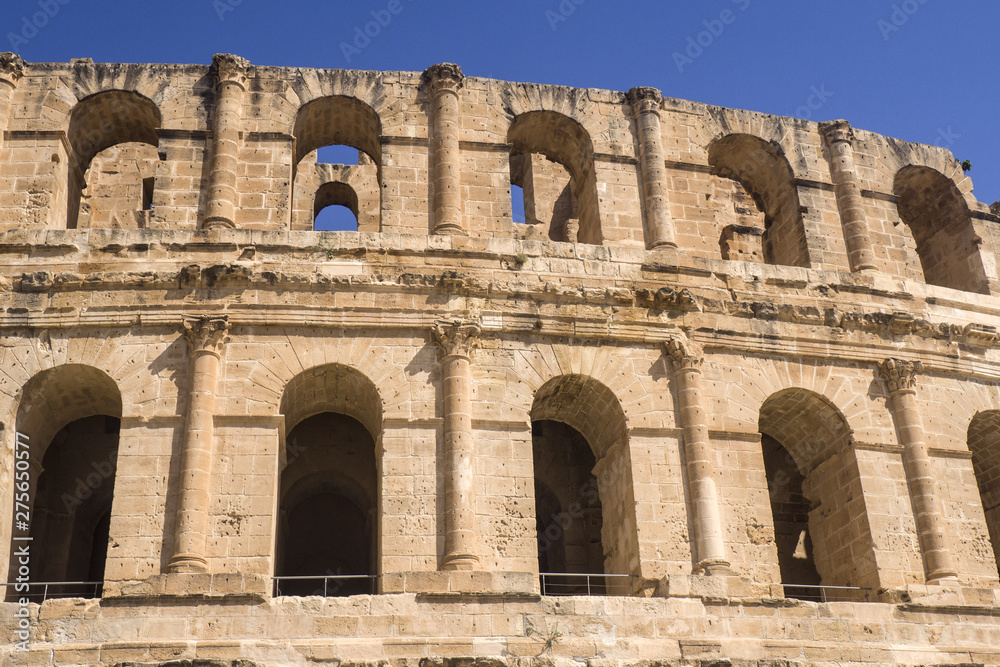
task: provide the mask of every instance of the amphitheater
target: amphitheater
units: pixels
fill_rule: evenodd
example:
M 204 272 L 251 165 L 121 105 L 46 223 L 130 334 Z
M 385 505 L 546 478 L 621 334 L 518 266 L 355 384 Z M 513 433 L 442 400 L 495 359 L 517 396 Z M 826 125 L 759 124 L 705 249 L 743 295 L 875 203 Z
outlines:
M 24 62 L 9 52 L 0 56 L 0 565 L 5 577 L 2 661 L 11 665 L 453 667 L 604 667 L 864 665 L 1000 665 L 1000 209 L 977 201 L 962 166 L 948 150 L 876 135 L 839 120 L 817 123 L 677 100 L 643 86 L 622 92 L 468 78 L 452 63 L 414 73 L 270 68 L 220 53 L 210 66 Z M 321 231 L 317 222 L 327 210 L 347 212 L 355 231 Z M 358 159 L 332 164 L 321 157 L 330 146 L 347 147 Z

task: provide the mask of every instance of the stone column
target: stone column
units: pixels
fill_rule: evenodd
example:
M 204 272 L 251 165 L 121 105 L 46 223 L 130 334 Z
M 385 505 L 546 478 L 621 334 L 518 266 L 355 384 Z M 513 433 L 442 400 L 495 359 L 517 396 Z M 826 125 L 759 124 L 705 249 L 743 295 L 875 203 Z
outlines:
M 831 173 L 834 181 L 837 200 L 852 272 L 875 269 L 876 265 L 871 241 L 868 232 L 867 222 L 854 157 L 853 143 L 854 135 L 850 124 L 845 120 L 836 120 L 820 124 L 831 158 Z
M 0 149 L 4 144 L 4 134 L 8 128 L 11 98 L 24 72 L 24 63 L 18 55 L 10 52 L 2 52 L 0 56 Z
M 646 224 L 645 236 L 647 249 L 677 247 L 669 210 L 667 191 L 667 179 L 660 121 L 660 111 L 661 93 L 658 89 L 649 87 L 634 87 L 628 91 L 627 96 L 636 124 L 639 143 L 639 156 Z
M 459 66 L 451 63 L 442 63 L 430 67 L 423 72 L 422 79 L 427 86 L 431 107 L 432 136 L 431 141 L 431 158 L 434 186 L 433 206 L 434 216 L 433 234 L 454 234 L 459 235 L 467 233 L 463 225 L 461 199 L 461 159 L 459 145 L 459 91 L 463 84 L 464 76 Z
M 715 454 L 709 439 L 701 370 L 703 354 L 700 348 L 690 340 L 677 336 L 664 345 L 673 365 L 679 405 L 679 413 L 683 438 L 688 484 L 693 516 L 695 559 L 694 574 L 730 574 L 730 564 L 726 556 L 718 498 L 714 478 Z
M 443 570 L 467 570 L 478 569 L 479 562 L 475 504 L 475 444 L 473 439 L 471 419 L 472 381 L 470 362 L 473 349 L 478 345 L 480 326 L 474 322 L 459 320 L 438 321 L 433 331 L 444 354 L 442 361 L 444 417 L 445 471 L 445 554 L 442 564 Z
M 208 572 L 206 550 L 212 462 L 214 454 L 214 411 L 220 356 L 229 324 L 225 317 L 205 317 L 197 320 L 185 320 L 184 327 L 190 353 L 190 381 L 186 420 L 182 443 L 179 494 L 173 551 L 168 567 L 168 572 Z
M 250 64 L 247 60 L 230 54 L 216 54 L 213 58 L 212 73 L 216 80 L 215 90 L 216 97 L 212 121 L 212 148 L 209 178 L 209 189 L 203 228 L 234 228 L 237 199 L 237 174 L 241 136 L 243 100 Z
M 930 582 L 956 576 L 945 536 L 944 517 L 936 494 L 933 468 L 924 439 L 923 428 L 915 394 L 916 375 L 924 369 L 921 363 L 889 358 L 881 363 L 879 369 L 880 376 L 887 384 L 892 414 L 903 449 L 904 468 L 915 512 L 916 525 L 925 567 L 926 579 Z

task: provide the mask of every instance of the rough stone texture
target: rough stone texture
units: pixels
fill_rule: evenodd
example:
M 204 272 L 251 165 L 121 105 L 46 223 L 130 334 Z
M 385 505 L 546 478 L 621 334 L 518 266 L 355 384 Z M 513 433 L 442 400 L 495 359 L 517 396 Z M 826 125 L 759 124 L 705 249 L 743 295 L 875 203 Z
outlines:
M 449 63 L 418 73 L 274 68 L 222 54 L 208 65 L 25 64 L 0 55 L 0 560 L 9 593 L 0 610 L 7 664 L 223 666 L 334 664 L 379 667 L 605 667 L 679 665 L 1000 665 L 1000 275 L 1000 216 L 971 195 L 973 185 L 949 151 L 872 134 L 840 121 L 827 125 L 664 98 L 655 89 L 585 90 L 465 77 Z M 54 587 L 50 600 L 19 605 L 15 501 L 24 492 L 32 510 L 32 582 L 104 578 L 99 600 Z M 275 573 L 314 570 L 316 575 L 377 574 L 372 595 L 339 581 L 275 596 Z M 596 574 L 600 595 L 541 596 L 539 548 L 548 570 Z M 353 209 L 358 232 L 313 232 L 315 212 L 331 203 Z M 316 165 L 316 149 L 337 143 L 360 151 L 358 166 Z M 525 190 L 526 224 L 513 223 L 510 184 Z M 225 337 L 197 341 L 197 323 L 225 322 Z M 28 652 L 14 645 L 19 613 L 29 614 Z

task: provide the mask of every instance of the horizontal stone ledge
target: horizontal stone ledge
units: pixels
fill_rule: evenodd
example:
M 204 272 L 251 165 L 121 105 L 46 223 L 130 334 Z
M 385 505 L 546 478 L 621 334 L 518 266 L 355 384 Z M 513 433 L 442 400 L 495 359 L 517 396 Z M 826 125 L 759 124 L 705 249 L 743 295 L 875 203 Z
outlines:
M 169 573 L 154 575 L 143 581 L 105 582 L 101 604 L 130 603 L 155 603 L 164 599 L 172 599 L 205 603 L 240 604 L 259 604 L 271 599 L 271 576 L 233 573 Z
M 419 571 L 384 573 L 380 578 L 380 589 L 383 594 L 400 593 L 415 593 L 421 595 L 468 595 L 492 597 L 513 595 L 518 596 L 538 596 L 539 592 L 537 575 L 529 572 L 496 572 L 460 570 L 456 571 Z

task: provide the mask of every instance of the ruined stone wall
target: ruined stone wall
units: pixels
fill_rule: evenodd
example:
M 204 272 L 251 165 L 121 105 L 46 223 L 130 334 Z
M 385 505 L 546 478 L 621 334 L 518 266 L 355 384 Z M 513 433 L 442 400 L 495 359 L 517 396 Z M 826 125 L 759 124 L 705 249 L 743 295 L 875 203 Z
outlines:
M 200 65 L 26 64 L 2 55 L 0 73 L 0 561 L 8 592 L 0 612 L 12 664 L 162 664 L 185 659 L 275 666 L 332 662 L 406 665 L 653 664 L 1000 664 L 997 471 L 1000 446 L 1000 218 L 972 195 L 972 183 L 948 151 L 854 130 L 844 120 L 821 124 L 664 98 L 654 89 L 584 90 L 465 77 L 455 65 L 436 65 L 422 74 L 257 67 L 231 55 Z M 32 503 L 48 446 L 96 414 L 120 421 L 115 471 L 87 470 L 90 444 L 79 444 L 79 478 L 55 473 L 44 483 L 65 486 L 64 522 L 109 507 L 108 547 L 100 592 L 19 604 L 18 452 L 24 450 Z M 330 597 L 274 594 L 285 493 L 311 475 L 323 492 L 348 494 L 371 521 L 373 594 Z M 581 470 L 545 470 L 563 511 L 554 523 L 581 562 L 607 581 L 600 595 L 542 596 L 537 533 L 552 523 L 536 506 L 533 429 L 551 421 L 576 432 L 593 454 L 596 491 Z M 772 506 L 784 482 L 765 467 L 762 434 L 781 443 L 800 475 L 819 587 L 806 600 L 782 566 Z M 313 215 L 323 205 L 355 202 L 358 231 L 314 232 Z M 364 453 L 317 428 L 293 429 L 326 412 L 371 436 Z M 40 532 L 33 548 L 31 596 L 57 568 Z M 316 165 L 316 150 L 329 145 L 347 145 L 362 153 L 357 166 Z M 519 181 L 534 210 L 515 224 L 509 186 Z M 333 441 L 322 456 L 303 452 L 300 434 Z M 27 653 L 14 644 L 22 607 L 31 626 Z M 594 492 L 600 497 L 600 530 L 582 528 Z M 335 515 L 316 537 L 337 532 Z

